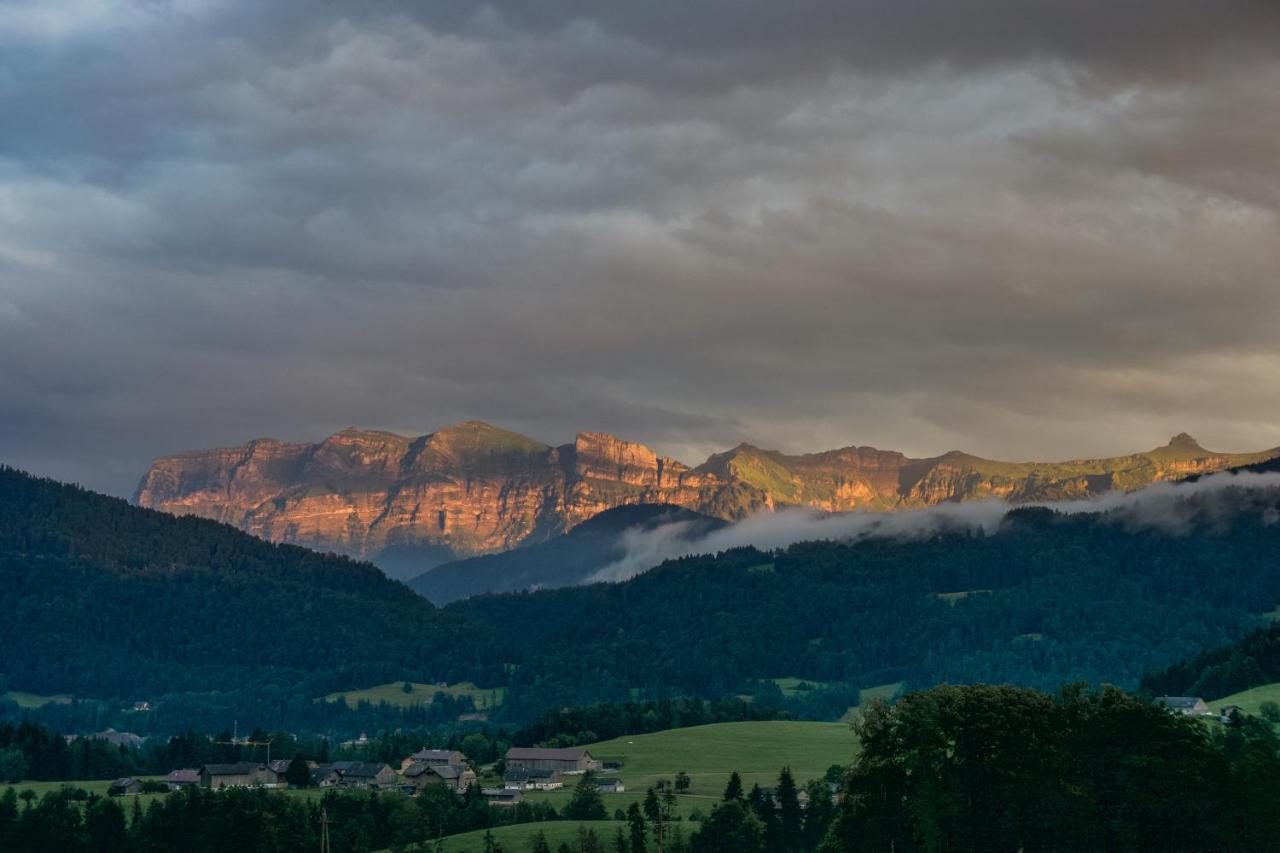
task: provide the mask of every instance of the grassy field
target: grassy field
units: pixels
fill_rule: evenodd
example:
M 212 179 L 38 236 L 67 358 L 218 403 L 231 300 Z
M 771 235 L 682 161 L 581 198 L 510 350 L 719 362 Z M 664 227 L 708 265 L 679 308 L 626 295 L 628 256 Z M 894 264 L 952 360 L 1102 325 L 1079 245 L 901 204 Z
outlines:
M 3 695 L 17 703 L 21 708 L 28 709 L 38 708 L 51 703 L 68 704 L 72 701 L 72 697 L 66 694 L 46 695 L 40 695 L 23 691 L 10 690 Z
M 412 692 L 406 694 L 403 689 L 404 682 L 393 682 L 360 690 L 336 692 L 323 697 L 324 701 L 334 702 L 344 699 L 350 707 L 355 708 L 362 700 L 377 705 L 384 701 L 394 706 L 407 707 L 431 702 L 438 692 L 454 697 L 470 696 L 478 711 L 489 710 L 501 704 L 505 696 L 505 688 L 483 689 L 467 681 L 442 687 L 433 684 L 411 683 Z
M 738 770 L 748 790 L 753 783 L 772 788 L 782 767 L 789 766 L 798 783 L 822 777 L 829 765 L 851 763 L 858 743 L 847 725 L 840 723 L 769 721 L 714 724 L 618 738 L 589 746 L 592 756 L 599 760 L 622 762 L 618 775 L 626 789 L 624 793 L 603 795 L 610 813 L 643 798 L 645 790 L 660 778 L 673 779 L 678 770 L 688 773 L 692 781 L 688 794 L 679 798 L 679 813 L 687 817 L 694 811 L 708 812 L 722 794 L 731 773 Z M 527 801 L 548 801 L 561 810 L 571 796 L 572 778 L 565 789 L 547 792 L 526 792 Z
M 81 788 L 89 792 L 106 796 L 111 780 L 78 780 L 74 781 L 46 782 L 29 781 L 13 785 L 0 785 L 0 795 L 9 787 L 20 795 L 24 790 L 30 790 L 40 798 L 46 793 L 64 787 Z M 116 800 L 125 811 L 126 822 L 132 820 L 133 800 L 138 800 L 144 812 L 154 802 L 164 799 L 170 792 L 123 796 Z M 323 796 L 326 791 L 316 788 L 308 789 L 273 789 L 270 794 L 306 800 L 317 800 Z M 144 776 L 136 778 L 161 780 L 162 776 Z
M 617 827 L 624 825 L 613 821 L 586 821 L 582 822 L 552 821 L 491 828 L 493 838 L 509 853 L 525 853 L 532 848 L 532 840 L 539 831 L 544 833 L 549 844 L 553 850 L 562 842 L 567 842 L 576 849 L 575 843 L 580 825 L 591 828 L 601 840 L 605 849 L 613 850 L 612 840 Z M 485 829 L 447 837 L 442 840 L 442 853 L 483 853 Z M 434 853 L 435 846 L 433 841 L 411 849 Z
M 990 589 L 976 589 L 960 591 L 936 593 L 935 597 L 953 606 L 958 602 L 972 595 L 979 594 L 988 594 L 993 591 Z
M 854 721 L 861 707 L 868 704 L 877 699 L 881 699 L 888 702 L 894 699 L 904 688 L 904 682 L 897 682 L 860 689 L 860 704 L 856 706 L 850 706 L 839 722 L 846 724 Z
M 1239 705 L 1247 714 L 1258 715 L 1260 706 L 1263 702 L 1270 701 L 1280 704 L 1280 683 L 1273 683 L 1252 688 L 1217 700 L 1207 701 L 1211 709 L 1216 713 L 1225 705 Z
M 771 679 L 778 685 L 784 696 L 791 697 L 802 694 L 809 691 L 798 689 L 801 684 L 805 684 L 809 685 L 811 689 L 823 689 L 829 686 L 829 682 L 826 682 L 790 677 Z

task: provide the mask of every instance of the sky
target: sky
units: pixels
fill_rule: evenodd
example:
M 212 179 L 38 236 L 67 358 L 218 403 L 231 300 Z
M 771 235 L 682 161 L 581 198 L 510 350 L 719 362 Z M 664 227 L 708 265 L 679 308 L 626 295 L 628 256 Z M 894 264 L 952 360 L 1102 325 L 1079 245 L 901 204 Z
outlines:
M 859 444 L 927 456 L 958 448 L 994 458 L 1049 459 L 1125 453 L 1158 445 L 1183 429 L 1217 450 L 1280 446 L 1280 4 L 1270 0 L 788 0 L 684 0 L 678 4 L 565 0 L 303 2 L 208 0 L 0 0 L 0 462 L 127 496 L 154 456 L 264 437 L 313 441 L 351 424 L 417 435 L 478 417 L 557 445 L 583 429 L 610 431 L 691 463 L 743 441 L 796 452 Z

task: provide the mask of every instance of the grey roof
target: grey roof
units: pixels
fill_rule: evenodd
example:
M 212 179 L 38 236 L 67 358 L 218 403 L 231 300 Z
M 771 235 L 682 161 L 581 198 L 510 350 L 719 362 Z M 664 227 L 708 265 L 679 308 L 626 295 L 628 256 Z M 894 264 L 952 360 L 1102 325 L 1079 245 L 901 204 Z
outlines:
M 211 776 L 224 775 L 248 775 L 260 770 L 265 769 L 264 765 L 256 763 L 244 762 L 240 763 L 218 764 L 207 764 L 201 770 Z
M 1156 702 L 1170 708 L 1179 709 L 1186 709 L 1193 708 L 1197 703 L 1204 701 L 1199 697 L 1169 696 L 1157 697 Z
M 452 780 L 460 778 L 467 768 L 459 765 L 434 765 L 423 762 L 416 762 L 404 771 L 405 778 L 415 778 L 428 773 L 435 775 L 443 779 Z
M 553 779 L 560 771 L 550 768 L 511 768 L 506 771 L 504 778 L 508 780 L 515 781 L 547 779 Z
M 338 770 L 343 778 L 371 778 L 375 777 L 385 769 L 390 769 L 385 763 L 373 762 L 351 762 L 352 766 L 344 770 Z
M 413 754 L 409 757 L 415 761 L 433 763 L 440 763 L 455 764 L 466 761 L 466 756 L 458 750 L 445 750 L 423 749 Z
M 525 748 L 511 747 L 506 754 L 507 759 L 526 760 L 554 760 L 577 761 L 584 757 L 590 758 L 590 752 L 585 747 L 559 748 Z
M 510 799 L 517 799 L 522 797 L 521 792 L 508 789 L 498 788 L 486 788 L 481 791 L 482 795 L 489 798 Z
M 131 732 L 121 732 L 117 731 L 113 728 L 108 728 L 107 730 L 85 736 L 86 738 L 104 740 L 115 746 L 136 747 L 142 744 L 144 739 L 140 736 Z
M 114 780 L 109 787 L 126 787 L 134 784 L 138 784 L 140 781 L 132 777 L 124 777 Z
M 173 783 L 194 783 L 199 781 L 200 775 L 199 770 L 193 769 L 175 769 L 165 777 L 165 781 Z

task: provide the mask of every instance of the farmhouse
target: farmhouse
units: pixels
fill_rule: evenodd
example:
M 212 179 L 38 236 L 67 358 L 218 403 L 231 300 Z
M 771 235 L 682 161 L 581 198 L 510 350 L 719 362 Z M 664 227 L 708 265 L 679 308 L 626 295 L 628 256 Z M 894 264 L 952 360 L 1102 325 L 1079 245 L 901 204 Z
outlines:
M 233 763 L 231 764 L 214 764 L 206 765 L 200 769 L 200 784 L 204 787 L 214 789 L 237 787 L 259 787 L 276 784 L 276 776 L 262 763 Z
M 1155 699 L 1156 704 L 1162 705 L 1172 711 L 1191 716 L 1208 715 L 1212 713 L 1209 707 L 1201 697 L 1195 697 L 1162 696 Z
M 577 774 L 599 769 L 599 763 L 594 760 L 586 748 L 579 747 L 555 749 L 547 748 L 526 748 L 512 747 L 506 754 L 506 768 L 523 770 L 542 769 L 558 770 L 564 774 Z
M 487 803 L 494 806 L 514 806 L 521 802 L 523 797 L 520 791 L 503 788 L 494 788 L 490 789 L 483 789 L 481 793 Z
M 404 771 L 406 789 L 413 795 L 417 795 L 427 788 L 442 785 L 459 793 L 465 792 L 475 781 L 476 775 L 467 765 L 435 765 L 424 763 L 414 763 Z
M 87 739 L 94 739 L 107 741 L 113 746 L 134 749 L 139 748 L 145 739 L 140 736 L 130 732 L 120 732 L 111 727 L 105 731 L 81 736 Z M 78 736 L 65 734 L 64 738 L 68 743 Z
M 615 777 L 611 778 L 599 778 L 595 779 L 595 783 L 598 790 L 602 793 L 623 793 L 625 788 L 621 780 Z
M 108 788 L 108 796 L 115 796 L 136 795 L 142 793 L 142 784 L 138 779 L 130 777 L 125 777 L 114 780 Z
M 442 750 L 422 749 L 403 759 L 401 763 L 401 770 L 405 771 L 413 764 L 463 766 L 468 764 L 468 758 L 458 750 Z
M 563 775 L 561 771 L 556 769 L 535 769 L 508 769 L 504 776 L 504 787 L 513 790 L 553 790 L 563 787 Z
M 336 771 L 338 775 L 337 785 L 344 788 L 387 789 L 394 787 L 397 779 L 395 771 L 385 763 L 375 762 L 342 762 L 350 765 L 344 769 Z
M 183 788 L 195 786 L 199 785 L 201 781 L 200 771 L 196 769 L 177 769 L 172 771 L 165 777 L 164 782 L 169 790 L 179 790 Z

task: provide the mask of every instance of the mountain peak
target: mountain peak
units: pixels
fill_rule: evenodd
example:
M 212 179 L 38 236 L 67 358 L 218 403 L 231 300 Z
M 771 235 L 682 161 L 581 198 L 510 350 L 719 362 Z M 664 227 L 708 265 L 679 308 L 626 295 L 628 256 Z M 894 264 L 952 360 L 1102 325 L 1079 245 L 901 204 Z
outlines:
M 1187 450 L 1203 450 L 1200 444 L 1192 436 L 1185 432 L 1181 432 L 1171 438 L 1168 443 L 1168 448 Z

